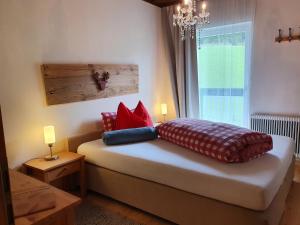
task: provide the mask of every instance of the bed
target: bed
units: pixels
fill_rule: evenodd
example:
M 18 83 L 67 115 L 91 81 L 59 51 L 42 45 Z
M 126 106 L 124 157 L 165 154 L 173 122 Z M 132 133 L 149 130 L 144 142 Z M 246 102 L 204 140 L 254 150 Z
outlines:
M 285 201 L 293 180 L 294 162 L 293 154 L 295 147 L 294 142 L 288 138 L 273 135 L 274 149 L 262 158 L 243 164 L 226 164 L 218 162 L 182 148 L 178 146 L 162 140 L 158 140 L 134 144 L 109 147 L 104 145 L 100 139 L 100 132 L 69 139 L 69 149 L 78 149 L 78 153 L 86 155 L 86 165 L 89 189 L 123 202 L 176 223 L 186 225 L 200 224 L 205 225 L 225 225 L 239 224 L 248 225 L 261 224 L 278 225 L 285 208 Z

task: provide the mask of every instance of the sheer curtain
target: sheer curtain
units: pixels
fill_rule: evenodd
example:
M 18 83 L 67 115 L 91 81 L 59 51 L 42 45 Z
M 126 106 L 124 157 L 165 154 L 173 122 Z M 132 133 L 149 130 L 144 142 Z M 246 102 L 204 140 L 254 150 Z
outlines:
M 198 46 L 197 50 L 199 99 L 200 110 L 199 115 L 200 118 L 214 121 L 234 124 L 247 127 L 249 124 L 249 84 L 251 69 L 252 30 L 255 14 L 256 0 L 208 0 L 208 9 L 211 14 L 211 23 L 200 31 L 197 36 L 197 42 Z

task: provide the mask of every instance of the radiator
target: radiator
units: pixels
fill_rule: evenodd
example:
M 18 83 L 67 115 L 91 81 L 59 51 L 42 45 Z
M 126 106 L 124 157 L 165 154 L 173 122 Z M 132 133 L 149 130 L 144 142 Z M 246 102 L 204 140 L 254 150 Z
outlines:
M 259 114 L 255 114 L 251 116 L 251 129 L 257 131 L 265 133 L 272 135 L 277 135 L 289 137 L 295 140 L 296 144 L 296 150 L 295 154 L 298 159 L 300 156 L 300 148 L 299 144 L 300 140 L 300 116 L 287 116 L 279 115 Z

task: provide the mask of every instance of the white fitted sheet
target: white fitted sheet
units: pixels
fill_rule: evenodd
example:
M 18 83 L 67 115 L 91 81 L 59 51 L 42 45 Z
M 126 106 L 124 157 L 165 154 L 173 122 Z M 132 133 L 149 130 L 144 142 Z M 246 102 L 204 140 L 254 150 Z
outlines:
M 78 149 L 78 153 L 86 156 L 86 161 L 99 166 L 122 173 L 173 187 L 182 190 L 224 202 L 255 210 L 263 210 L 267 209 L 283 182 L 286 173 L 292 161 L 293 155 L 295 148 L 295 143 L 289 138 L 278 136 L 273 136 L 274 149 L 261 158 L 246 163 L 238 164 L 227 164 L 216 161 L 189 150 L 170 143 L 163 140 L 157 140 L 146 142 L 133 144 L 114 146 L 107 146 L 100 140 L 90 142 L 82 144 Z

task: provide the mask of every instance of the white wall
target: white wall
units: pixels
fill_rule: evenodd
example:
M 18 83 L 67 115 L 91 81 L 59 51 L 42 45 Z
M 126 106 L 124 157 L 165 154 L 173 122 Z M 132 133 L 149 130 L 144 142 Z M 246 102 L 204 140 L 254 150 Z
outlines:
M 139 99 L 143 100 L 153 116 L 158 116 L 160 103 L 172 98 L 167 76 L 168 72 L 162 44 L 161 15 L 160 9 L 140 0 L 28 0 L 24 1 L 14 0 L 0 0 L 0 95 L 9 163 L 10 167 L 18 166 L 26 160 L 46 154 L 48 150 L 43 141 L 43 125 L 55 125 L 58 142 L 55 150 L 60 151 L 66 148 L 66 137 L 98 129 L 101 111 L 115 111 L 119 102 L 124 101 L 130 107 L 134 107 Z M 134 63 L 139 65 L 140 71 L 140 93 L 132 95 L 49 107 L 46 105 L 44 89 L 40 67 L 42 63 Z
M 251 112 L 284 113 L 300 114 L 300 41 L 296 41 L 291 43 L 283 43 L 279 44 L 274 42 L 275 36 L 277 36 L 279 28 L 283 28 L 287 36 L 289 27 L 296 28 L 295 33 L 300 34 L 300 0 L 258 0 L 256 15 L 256 24 L 255 28 L 253 64 L 251 92 Z

